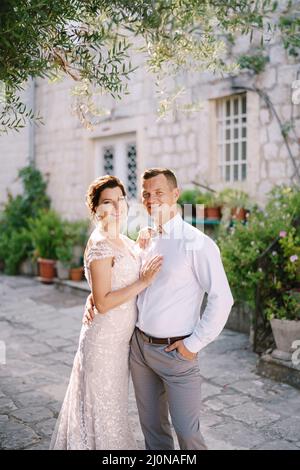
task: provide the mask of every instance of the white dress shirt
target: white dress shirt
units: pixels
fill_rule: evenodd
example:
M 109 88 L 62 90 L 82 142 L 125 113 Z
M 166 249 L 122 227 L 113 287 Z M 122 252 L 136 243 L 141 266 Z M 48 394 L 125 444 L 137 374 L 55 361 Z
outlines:
M 154 282 L 138 295 L 137 303 L 138 309 L 138 316 L 137 327 L 148 335 L 159 338 L 164 338 L 191 335 L 183 341 L 189 351 L 196 353 L 217 337 L 225 326 L 233 303 L 233 298 L 223 266 L 218 246 L 212 239 L 199 230 L 184 221 L 181 216 L 178 214 L 162 226 L 163 232 L 153 237 L 145 251 L 141 251 L 142 263 L 157 254 L 163 255 L 163 265 Z M 205 309 L 200 319 L 200 310 L 205 292 L 208 294 L 207 304 Z

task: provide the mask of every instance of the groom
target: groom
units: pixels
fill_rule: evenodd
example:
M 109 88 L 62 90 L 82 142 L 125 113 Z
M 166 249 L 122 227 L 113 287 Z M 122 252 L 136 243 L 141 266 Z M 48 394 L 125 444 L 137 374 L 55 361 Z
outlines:
M 157 450 L 175 449 L 168 416 L 169 412 L 182 450 L 205 450 L 206 446 L 200 430 L 200 413 L 201 401 L 200 397 L 201 379 L 197 353 L 218 336 L 224 327 L 233 304 L 233 300 L 221 259 L 219 249 L 213 240 L 183 220 L 177 209 L 179 190 L 175 174 L 170 169 L 154 168 L 145 171 L 142 177 L 142 201 L 148 212 L 155 222 L 155 230 L 147 247 L 142 253 L 142 263 L 156 254 L 163 255 L 163 266 L 153 283 L 137 296 L 138 320 L 131 344 L 130 364 L 141 426 L 145 439 L 146 449 Z M 206 307 L 200 319 L 200 309 L 205 292 L 208 296 Z M 89 311 L 92 317 L 92 304 L 90 300 Z

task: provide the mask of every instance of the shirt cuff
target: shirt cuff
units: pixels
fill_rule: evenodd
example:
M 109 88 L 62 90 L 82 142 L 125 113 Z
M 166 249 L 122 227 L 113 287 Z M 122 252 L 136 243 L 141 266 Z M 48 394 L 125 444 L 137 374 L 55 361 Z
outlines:
M 201 349 L 205 347 L 205 343 L 204 345 L 195 334 L 193 334 L 187 338 L 186 337 L 183 341 L 184 345 L 190 352 L 194 353 L 198 353 Z

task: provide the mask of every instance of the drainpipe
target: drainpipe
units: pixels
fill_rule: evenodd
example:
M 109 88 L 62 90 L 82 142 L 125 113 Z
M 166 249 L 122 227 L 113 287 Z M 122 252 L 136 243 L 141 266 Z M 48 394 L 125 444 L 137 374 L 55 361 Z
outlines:
M 29 128 L 28 133 L 29 131 L 28 140 L 28 163 L 34 167 L 35 165 L 35 126 L 34 119 L 29 122 Z M 31 78 L 29 83 L 28 98 L 28 108 L 32 110 L 32 111 L 35 116 L 35 89 L 36 83 L 34 78 Z

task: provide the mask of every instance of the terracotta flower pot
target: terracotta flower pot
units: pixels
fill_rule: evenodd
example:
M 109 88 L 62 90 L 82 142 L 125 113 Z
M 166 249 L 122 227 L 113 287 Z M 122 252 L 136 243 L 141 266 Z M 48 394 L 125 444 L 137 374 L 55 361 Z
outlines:
M 236 207 L 238 208 L 232 208 L 231 212 L 232 218 L 234 218 L 236 220 L 242 221 L 246 219 L 246 209 L 241 207 Z
M 70 271 L 70 276 L 71 280 L 76 281 L 81 281 L 83 277 L 83 267 L 79 267 L 77 268 L 71 268 Z
M 221 208 L 219 207 L 208 207 L 206 208 L 205 209 L 205 217 L 206 219 L 215 220 L 219 220 L 221 217 Z
M 39 272 L 40 280 L 44 283 L 52 283 L 55 276 L 55 260 L 46 259 L 42 258 L 38 258 Z

